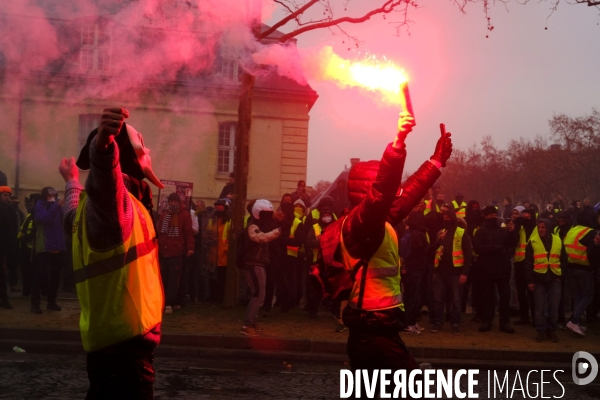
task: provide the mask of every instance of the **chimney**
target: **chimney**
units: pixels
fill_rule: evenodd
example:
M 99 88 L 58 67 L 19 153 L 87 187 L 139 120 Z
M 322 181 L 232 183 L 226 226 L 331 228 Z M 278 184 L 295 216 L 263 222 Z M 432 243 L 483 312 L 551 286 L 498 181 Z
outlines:
M 355 165 L 360 162 L 360 158 L 351 158 L 350 160 L 351 168 Z

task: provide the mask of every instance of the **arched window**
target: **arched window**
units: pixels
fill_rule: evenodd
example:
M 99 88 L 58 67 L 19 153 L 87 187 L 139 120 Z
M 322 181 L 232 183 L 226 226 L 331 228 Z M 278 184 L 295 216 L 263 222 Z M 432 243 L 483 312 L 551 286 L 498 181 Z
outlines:
M 228 122 L 219 124 L 218 154 L 218 168 L 217 172 L 222 173 L 229 173 L 234 171 L 235 165 L 235 137 L 237 122 Z

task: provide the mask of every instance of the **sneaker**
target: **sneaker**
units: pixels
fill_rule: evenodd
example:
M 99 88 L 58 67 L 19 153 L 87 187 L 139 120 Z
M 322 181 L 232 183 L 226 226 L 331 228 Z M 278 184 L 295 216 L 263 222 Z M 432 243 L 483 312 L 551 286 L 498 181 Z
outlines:
M 573 332 L 583 337 L 585 337 L 585 332 L 582 330 L 580 325 L 579 324 L 575 324 L 570 321 L 566 324 L 566 327 Z
M 513 322 L 514 325 L 529 325 L 531 323 L 529 318 L 525 319 L 526 318 L 522 318 Z
M 418 330 L 420 331 L 424 331 L 425 329 L 425 328 L 420 326 L 418 323 L 415 323 L 414 327 Z
M 164 314 L 171 314 L 173 311 L 172 306 L 166 306 L 164 310 Z
M 9 309 L 13 309 L 12 305 L 7 301 L 9 300 L 4 300 L 0 301 L 0 308 Z
M 586 333 L 588 328 L 580 324 L 579 326 L 581 330 L 585 333 Z
M 340 323 L 337 327 L 336 326 L 335 332 L 342 333 L 340 332 L 345 332 L 347 329 L 348 328 L 344 325 Z
M 260 334 L 251 326 L 244 326 L 240 329 L 240 333 L 241 333 L 247 336 L 254 337 L 258 336 Z
M 61 311 L 61 307 L 55 302 L 49 302 L 47 305 L 46 309 L 49 310 L 57 311 Z
M 42 314 L 42 312 L 41 308 L 37 305 L 32 304 L 30 310 L 33 313 L 38 314 Z
M 549 331 L 545 333 L 547 334 L 546 335 L 547 339 L 551 341 L 552 342 L 557 342 L 559 341 L 557 335 L 556 337 L 556 333 L 553 331 Z
M 546 332 L 539 331 L 537 336 L 535 340 L 537 342 L 541 342 L 545 340 L 546 336 Z
M 510 334 L 514 334 L 515 332 L 514 328 L 513 328 L 508 324 L 504 324 L 506 325 L 502 325 L 499 327 L 499 331 Z
M 458 325 L 454 325 L 453 327 L 452 325 L 452 334 L 456 335 L 460 335 L 461 333 Z
M 264 329 L 258 327 L 257 323 L 253 323 L 255 324 L 252 324 L 252 328 L 257 332 L 264 332 Z
M 435 333 L 439 332 L 442 328 L 442 325 L 438 323 L 435 323 L 430 330 L 431 333 Z
M 478 330 L 480 331 L 478 332 L 486 332 L 491 330 L 491 324 L 489 323 L 482 323 Z
M 410 326 L 407 326 L 403 331 L 403 333 L 417 335 L 421 334 L 421 331 L 417 329 L 414 325 Z

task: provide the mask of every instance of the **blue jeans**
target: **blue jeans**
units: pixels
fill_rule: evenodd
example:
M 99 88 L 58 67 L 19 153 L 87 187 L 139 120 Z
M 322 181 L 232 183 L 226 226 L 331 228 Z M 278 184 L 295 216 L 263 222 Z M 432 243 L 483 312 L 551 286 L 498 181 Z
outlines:
M 462 286 L 459 282 L 460 275 L 443 275 L 436 272 L 433 276 L 434 311 L 434 323 L 442 325 L 444 320 L 444 308 L 446 301 L 446 293 L 450 292 L 452 297 L 451 322 L 452 326 L 456 326 L 460 325 L 461 315 Z
M 535 308 L 535 312 L 534 319 L 535 327 L 538 332 L 555 331 L 557 327 L 558 313 L 558 309 L 561 296 L 561 283 L 560 279 L 556 278 L 550 282 L 544 283 L 535 283 L 535 287 L 533 293 Z
M 581 324 L 581 318 L 586 309 L 593 299 L 594 289 L 594 275 L 592 271 L 577 269 L 570 269 L 568 273 L 568 284 L 570 293 L 574 301 L 574 306 L 571 318 L 571 322 L 575 324 Z
M 265 267 L 261 265 L 245 265 L 243 272 L 251 294 L 251 298 L 248 305 L 244 322 L 244 326 L 252 326 L 255 324 L 260 308 L 263 304 L 265 296 L 266 278 L 266 274 Z

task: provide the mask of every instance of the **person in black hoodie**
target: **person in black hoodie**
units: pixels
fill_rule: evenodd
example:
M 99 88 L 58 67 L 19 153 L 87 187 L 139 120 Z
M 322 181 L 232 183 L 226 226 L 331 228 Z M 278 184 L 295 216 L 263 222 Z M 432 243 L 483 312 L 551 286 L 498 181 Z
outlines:
M 413 211 L 409 216 L 406 222 L 406 230 L 399 243 L 399 251 L 402 259 L 404 298 L 406 322 L 408 326 L 405 328 L 405 332 L 413 334 L 420 334 L 421 330 L 417 322 L 421 309 L 421 291 L 422 283 L 427 275 L 427 250 L 428 246 L 427 231 L 423 224 L 423 212 Z
M 472 245 L 471 240 L 465 230 L 457 226 L 456 214 L 452 208 L 443 205 L 441 212 L 443 219 L 444 228 L 439 232 L 437 241 L 429 247 L 429 251 L 435 251 L 433 284 L 434 300 L 434 324 L 430 331 L 435 333 L 441 330 L 443 322 L 443 312 L 446 301 L 446 295 L 449 291 L 452 296 L 451 325 L 453 334 L 460 334 L 462 287 L 466 282 L 472 260 Z
M 478 256 L 478 266 L 480 270 L 480 280 L 482 299 L 481 308 L 482 324 L 479 329 L 480 332 L 490 331 L 496 307 L 496 300 L 495 295 L 497 289 L 499 296 L 500 331 L 511 334 L 515 331 L 510 325 L 510 312 L 509 308 L 510 294 L 511 257 L 509 248 L 516 246 L 516 237 L 510 233 L 514 230 L 514 225 L 510 222 L 506 228 L 500 226 L 497 216 L 497 209 L 493 206 L 486 206 L 482 211 L 484 222 L 474 235 L 473 244 L 475 252 Z
M 554 343 L 558 341 L 555 331 L 557 327 L 557 318 L 559 303 L 561 296 L 561 279 L 562 271 L 561 266 L 566 260 L 566 254 L 559 238 L 550 231 L 550 222 L 546 219 L 540 219 L 537 223 L 537 235 L 533 236 L 527 244 L 525 260 L 525 272 L 529 290 L 534 293 L 536 314 L 534 315 L 535 327 L 538 333 L 535 341 L 540 342 L 547 338 Z M 547 310 L 547 318 L 545 314 Z

